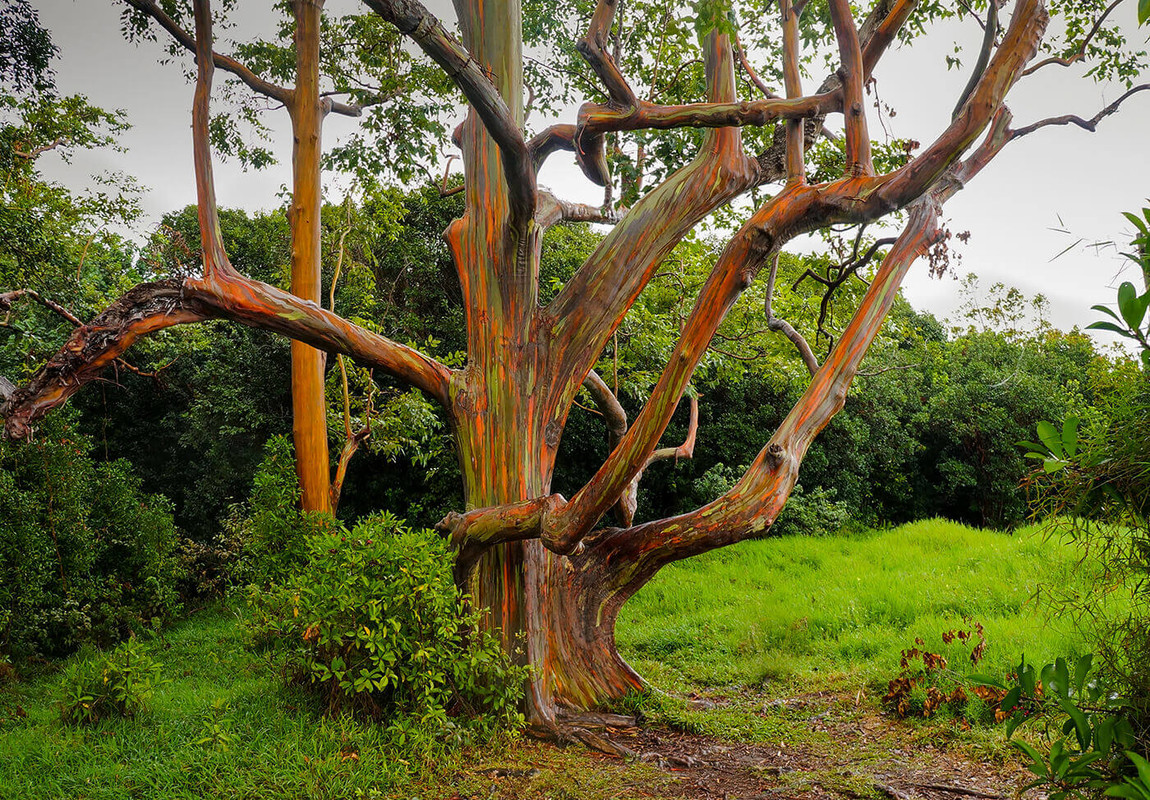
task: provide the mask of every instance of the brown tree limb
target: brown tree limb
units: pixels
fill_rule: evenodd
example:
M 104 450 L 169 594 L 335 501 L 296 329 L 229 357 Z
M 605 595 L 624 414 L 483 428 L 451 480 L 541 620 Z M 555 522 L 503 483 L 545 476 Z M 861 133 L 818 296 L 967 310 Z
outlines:
M 602 82 L 613 104 L 626 108 L 634 107 L 638 103 L 638 99 L 619 69 L 615 59 L 606 47 L 610 35 L 618 0 L 598 0 L 586 34 L 576 44 L 577 49 Z
M 584 376 L 590 370 L 596 357 L 660 264 L 673 248 L 704 216 L 752 186 L 757 178 L 757 164 L 743 154 L 740 135 L 730 127 L 709 130 L 697 157 L 644 196 L 601 241 L 593 253 L 545 309 L 556 350 L 560 357 L 559 374 Z M 707 70 L 710 99 L 731 100 L 736 94 L 731 46 L 728 37 L 713 33 L 708 40 Z M 582 380 L 561 387 L 560 407 L 573 398 Z
M 501 506 L 475 509 L 464 513 L 452 512 L 434 527 L 447 537 L 458 553 L 455 566 L 456 576 L 466 576 L 477 558 L 487 549 L 496 544 L 538 538 L 544 515 L 563 505 L 565 501 L 561 495 L 553 494 L 547 496 Z
M 609 447 L 614 450 L 628 430 L 628 420 L 626 412 L 615 394 L 603 379 L 595 370 L 591 370 L 585 379 L 583 385 L 588 391 L 607 424 L 609 436 Z M 637 508 L 638 477 L 622 491 L 615 508 L 620 524 L 626 527 L 632 524 Z
M 77 327 L 83 326 L 82 321 L 71 312 L 63 306 L 33 290 L 24 288 L 0 294 L 0 311 L 8 312 L 11 308 L 12 303 L 24 297 L 30 298 Z M 162 370 L 171 365 L 170 364 L 153 371 L 144 371 L 121 358 L 116 358 L 114 362 L 117 368 L 122 368 L 142 377 L 156 378 Z
M 253 91 L 285 104 L 289 103 L 291 90 L 261 78 L 245 65 L 230 57 L 212 51 L 211 60 L 217 67 L 234 75 Z M 153 0 L 124 0 L 127 4 L 156 21 L 179 44 L 198 57 L 197 38 L 182 28 Z
M 0 411 L 8 437 L 24 438 L 34 422 L 61 404 L 86 383 L 98 377 L 101 371 L 141 336 L 175 325 L 223 318 L 282 334 L 328 352 L 342 353 L 365 366 L 377 368 L 420 389 L 450 410 L 449 384 L 451 373 L 447 367 L 415 350 L 367 330 L 280 289 L 234 274 L 214 281 L 195 279 L 142 284 L 123 296 L 91 322 L 76 329 L 62 349 L 41 368 L 27 385 L 17 390 Z
M 802 94 L 799 47 L 799 12 L 795 10 L 791 0 L 779 0 L 779 6 L 782 17 L 784 60 L 783 66 L 785 90 L 788 98 L 799 98 Z M 805 182 L 805 126 L 803 121 L 791 119 L 786 122 L 786 178 L 788 184 Z
M 661 435 L 688 380 L 721 321 L 738 296 L 785 241 L 801 233 L 834 223 L 870 221 L 925 195 L 992 120 L 1006 93 L 1036 49 L 1047 18 L 1039 0 L 1021 0 L 1001 46 L 961 115 L 920 158 L 892 174 L 875 178 L 848 178 L 816 188 L 791 180 L 783 191 L 756 212 L 724 250 L 700 294 L 684 331 L 646 406 L 621 442 L 587 484 L 562 508 L 545 518 L 542 540 L 548 548 L 561 553 L 571 553 L 641 467 Z M 789 9 L 789 0 L 780 1 Z
M 778 255 L 771 262 L 767 283 L 765 305 L 765 313 L 769 330 L 782 333 L 797 349 L 804 364 L 812 376 L 816 373 L 819 367 L 817 358 L 806 339 L 789 322 L 773 313 L 772 305 L 778 267 Z
M 802 458 L 813 439 L 843 406 L 850 385 L 871 343 L 877 336 L 910 266 L 941 237 L 938 222 L 943 204 L 966 185 L 1009 141 L 1009 111 L 999 111 L 981 145 L 964 161 L 951 167 L 933 189 L 910 206 L 907 224 L 883 262 L 846 330 L 803 394 L 739 482 L 721 497 L 693 512 L 624 529 L 604 529 L 584 538 L 586 569 L 601 568 L 606 579 L 614 583 L 610 604 L 614 609 L 641 587 L 665 564 L 765 534 L 783 506 L 795 482 Z M 627 566 L 612 568 L 613 563 Z
M 987 20 L 984 26 L 984 35 L 980 51 L 968 82 L 955 105 L 952 115 L 952 119 L 957 118 L 964 105 L 976 88 L 978 81 L 988 65 L 998 31 L 998 0 L 990 0 L 987 15 Z M 1027 74 L 1024 70 L 1023 75 Z
M 1116 100 L 1105 107 L 1089 119 L 1070 114 L 1043 119 L 1012 131 L 1011 138 L 1016 139 L 1046 127 L 1072 124 L 1090 132 L 1094 132 L 1097 126 L 1102 120 L 1118 111 L 1120 107 L 1128 98 L 1142 91 L 1150 90 L 1150 83 L 1134 86 Z
M 864 81 L 869 80 L 873 71 L 920 0 L 878 0 L 859 29 L 858 36 L 862 50 Z M 783 180 L 786 176 L 786 126 L 781 126 L 776 129 L 774 140 L 769 148 L 756 157 L 760 168 L 759 186 Z M 804 132 L 804 147 L 809 150 L 815 141 L 825 118 L 817 116 L 806 121 Z M 819 94 L 836 91 L 841 82 L 838 73 L 828 75 L 819 88 Z
M 605 210 L 600 207 L 563 200 L 545 191 L 541 191 L 539 197 L 539 206 L 536 216 L 536 223 L 544 229 L 548 228 L 559 222 L 587 222 L 610 225 L 614 225 L 620 222 L 624 215 L 621 211 L 614 209 Z
M 34 147 L 27 151 L 14 148 L 12 152 L 17 157 L 26 160 L 33 160 L 42 154 L 57 148 L 70 142 L 69 138 L 64 136 L 58 136 L 52 142 Z
M 863 93 L 864 68 L 860 43 L 848 0 L 829 0 L 832 23 L 838 44 L 841 64 L 840 71 L 843 96 L 842 104 L 845 122 L 846 175 L 874 175 L 874 170 L 871 153 L 871 144 L 867 124 Z

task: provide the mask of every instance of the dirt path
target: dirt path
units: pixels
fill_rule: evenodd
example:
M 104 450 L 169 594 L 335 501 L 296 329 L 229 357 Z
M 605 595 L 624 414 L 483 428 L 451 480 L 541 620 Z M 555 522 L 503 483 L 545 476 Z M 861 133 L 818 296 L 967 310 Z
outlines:
M 966 800 L 970 798 L 1010 800 L 1027 781 L 1028 773 L 1013 763 L 998 764 L 976 757 L 955 742 L 944 726 L 919 727 L 891 720 L 842 696 L 814 695 L 767 703 L 760 712 L 763 717 L 786 717 L 791 733 L 800 733 L 799 722 L 810 735 L 793 735 L 794 741 L 736 742 L 654 725 L 608 731 L 611 740 L 635 752 L 639 757 L 631 761 L 572 748 L 563 751 L 537 743 L 519 751 L 514 764 L 486 766 L 462 776 L 449 798 L 456 800 L 562 799 L 701 798 L 713 800 L 814 800 L 818 798 L 866 798 L 876 800 Z M 1028 792 L 1026 800 L 1042 800 L 1039 792 Z

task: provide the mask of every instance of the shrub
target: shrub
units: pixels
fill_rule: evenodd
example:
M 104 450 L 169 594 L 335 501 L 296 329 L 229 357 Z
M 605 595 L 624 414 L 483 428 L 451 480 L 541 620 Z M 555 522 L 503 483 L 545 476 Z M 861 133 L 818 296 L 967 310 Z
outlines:
M 300 491 L 295 471 L 294 449 L 287 436 L 273 436 L 265 446 L 264 457 L 255 474 L 251 494 L 247 504 L 233 507 L 220 536 L 210 546 L 186 548 L 192 573 L 199 575 L 198 581 L 208 587 L 221 585 L 229 579 L 239 584 L 254 584 L 264 587 L 283 582 L 298 571 L 308 559 L 308 540 L 311 535 L 331 529 L 334 522 L 326 515 L 300 512 Z
M 851 513 L 847 503 L 835 499 L 837 495 L 836 489 L 817 486 L 811 492 L 805 492 L 800 484 L 796 486 L 772 528 L 774 535 L 794 535 L 821 536 L 837 533 L 851 521 Z
M 431 531 L 411 531 L 392 515 L 382 514 L 362 520 L 351 532 L 345 529 L 312 535 L 308 540 L 308 562 L 301 573 L 267 591 L 253 590 L 255 637 L 281 654 L 288 679 L 317 693 L 329 713 L 348 710 L 391 723 L 400 734 L 412 728 L 462 731 L 449 717 L 466 714 L 470 732 L 489 733 L 498 725 L 521 721 L 517 710 L 528 668 L 514 666 L 495 638 L 479 629 L 477 613 L 466 611 L 465 600 L 451 579 L 449 546 Z
M 79 661 L 66 670 L 60 684 L 57 704 L 64 724 L 93 724 L 109 717 L 130 718 L 141 712 L 157 687 L 164 682 L 160 677 L 162 665 L 144 654 L 137 641 L 133 637 L 100 658 Z
M 35 441 L 22 443 L 0 442 L 0 652 L 18 658 L 67 655 L 86 642 L 111 643 L 175 614 L 179 607 L 176 586 L 178 566 L 174 553 L 177 536 L 170 503 L 163 496 L 146 494 L 127 461 L 96 463 L 89 455 L 92 441 L 77 432 L 68 413 L 46 419 Z

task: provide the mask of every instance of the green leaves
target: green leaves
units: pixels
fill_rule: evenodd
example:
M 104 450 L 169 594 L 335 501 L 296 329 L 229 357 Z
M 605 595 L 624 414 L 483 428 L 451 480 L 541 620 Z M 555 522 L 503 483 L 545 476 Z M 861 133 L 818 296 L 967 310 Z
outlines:
M 307 560 L 280 585 L 251 594 L 256 617 L 253 627 L 257 639 L 270 644 L 295 682 L 309 687 L 322 699 L 330 713 L 347 710 L 387 723 L 398 738 L 411 720 L 430 735 L 455 725 L 448 718 L 449 710 L 462 709 L 473 716 L 467 729 L 482 736 L 505 724 L 515 724 L 527 668 L 513 666 L 496 637 L 479 629 L 477 612 L 469 611 L 451 576 L 452 553 L 445 540 L 430 531 L 411 531 L 398 518 L 386 513 L 365 519 L 352 530 L 339 526 L 307 538 Z
M 1138 21 L 1139 25 L 1145 24 L 1150 18 L 1150 0 L 1139 0 L 1138 13 Z
M 1078 450 L 1078 432 L 1080 421 L 1077 416 L 1070 415 L 1064 421 L 1060 429 L 1050 422 L 1044 420 L 1037 422 L 1036 429 L 1041 443 L 1023 441 L 1017 442 L 1021 446 L 1029 448 L 1026 457 L 1041 460 L 1044 471 L 1049 474 L 1057 472 L 1068 466 Z

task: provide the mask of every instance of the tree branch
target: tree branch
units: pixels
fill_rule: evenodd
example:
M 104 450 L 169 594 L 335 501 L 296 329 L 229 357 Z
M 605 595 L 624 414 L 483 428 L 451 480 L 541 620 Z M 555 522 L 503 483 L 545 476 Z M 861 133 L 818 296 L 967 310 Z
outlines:
M 544 311 L 551 323 L 555 349 L 564 363 L 558 365 L 560 375 L 584 376 L 592 368 L 595 358 L 658 267 L 676 245 L 705 215 L 749 188 L 757 178 L 757 164 L 744 156 L 738 131 L 720 127 L 707 133 L 700 151 L 693 160 L 643 197 L 601 241 L 594 252 Z M 712 33 L 708 41 L 707 73 L 709 98 L 728 101 L 736 95 L 731 45 L 726 36 Z M 561 408 L 573 398 L 581 383 L 581 376 L 562 388 Z
M 801 75 L 799 64 L 799 13 L 793 6 L 791 0 L 779 0 L 779 6 L 782 17 L 784 61 L 783 65 L 785 90 L 788 98 L 796 98 L 802 95 Z M 785 127 L 786 157 L 786 176 L 788 184 L 805 182 L 805 124 L 800 120 L 788 120 Z
M 1120 107 L 1128 98 L 1142 91 L 1150 90 L 1150 84 L 1143 84 L 1133 87 L 1116 100 L 1102 109 L 1090 119 L 1084 119 L 1076 115 L 1065 115 L 1047 118 L 1028 125 L 1011 132 L 1011 138 L 1016 139 L 1046 127 L 1072 124 L 1090 132 L 1094 132 L 1097 126 L 1102 120 L 1118 111 Z
M 830 12 L 840 54 L 840 75 L 842 83 L 843 99 L 842 103 L 845 122 L 846 175 L 874 175 L 874 170 L 863 96 L 863 60 L 858 35 L 850 9 L 849 0 L 830 0 Z
M 772 260 L 767 283 L 765 305 L 765 312 L 768 328 L 773 331 L 783 333 L 792 343 L 798 351 L 806 367 L 812 376 L 817 372 L 819 366 L 815 354 L 807 341 L 788 321 L 773 314 L 772 305 L 779 261 L 777 256 Z
M 598 0 L 586 34 L 576 45 L 577 49 L 603 83 L 613 104 L 625 108 L 634 107 L 639 101 L 619 69 L 613 57 L 606 49 L 607 40 L 610 36 L 611 29 L 618 0 Z
M 566 201 L 556 197 L 548 192 L 542 191 L 540 195 L 539 207 L 536 216 L 536 223 L 544 229 L 548 228 L 559 222 L 590 222 L 599 224 L 614 225 L 621 221 L 623 213 L 616 210 L 607 210 L 591 205 Z
M 249 68 L 231 57 L 210 51 L 212 63 L 217 67 L 234 75 L 254 91 L 286 105 L 290 100 L 291 90 L 260 78 Z M 186 31 L 164 12 L 154 0 L 123 0 L 130 6 L 152 18 L 182 46 L 193 54 L 197 54 L 197 38 Z
M 1090 42 L 1098 32 L 1104 22 L 1111 13 L 1124 0 L 1114 0 L 1095 21 L 1093 25 L 1076 50 L 1069 57 L 1053 56 L 1043 60 L 1025 70 L 1022 74 L 1025 77 L 1047 66 L 1055 64 L 1068 67 L 1084 58 L 1086 49 Z
M 476 112 L 499 149 L 509 190 L 513 214 L 516 220 L 526 222 L 534 211 L 536 198 L 535 167 L 523 133 L 505 101 L 482 67 L 459 41 L 417 0 L 363 0 L 370 8 L 414 41 L 458 86 Z
M 142 284 L 126 294 L 89 323 L 76 329 L 62 348 L 0 410 L 8 437 L 25 438 L 34 422 L 63 403 L 84 384 L 97 378 L 102 370 L 140 337 L 174 325 L 226 318 L 253 327 L 280 333 L 328 352 L 342 353 L 365 366 L 377 368 L 425 392 L 450 410 L 449 384 L 451 373 L 447 367 L 413 349 L 373 333 L 294 295 L 234 273 L 214 280 L 193 279 Z

